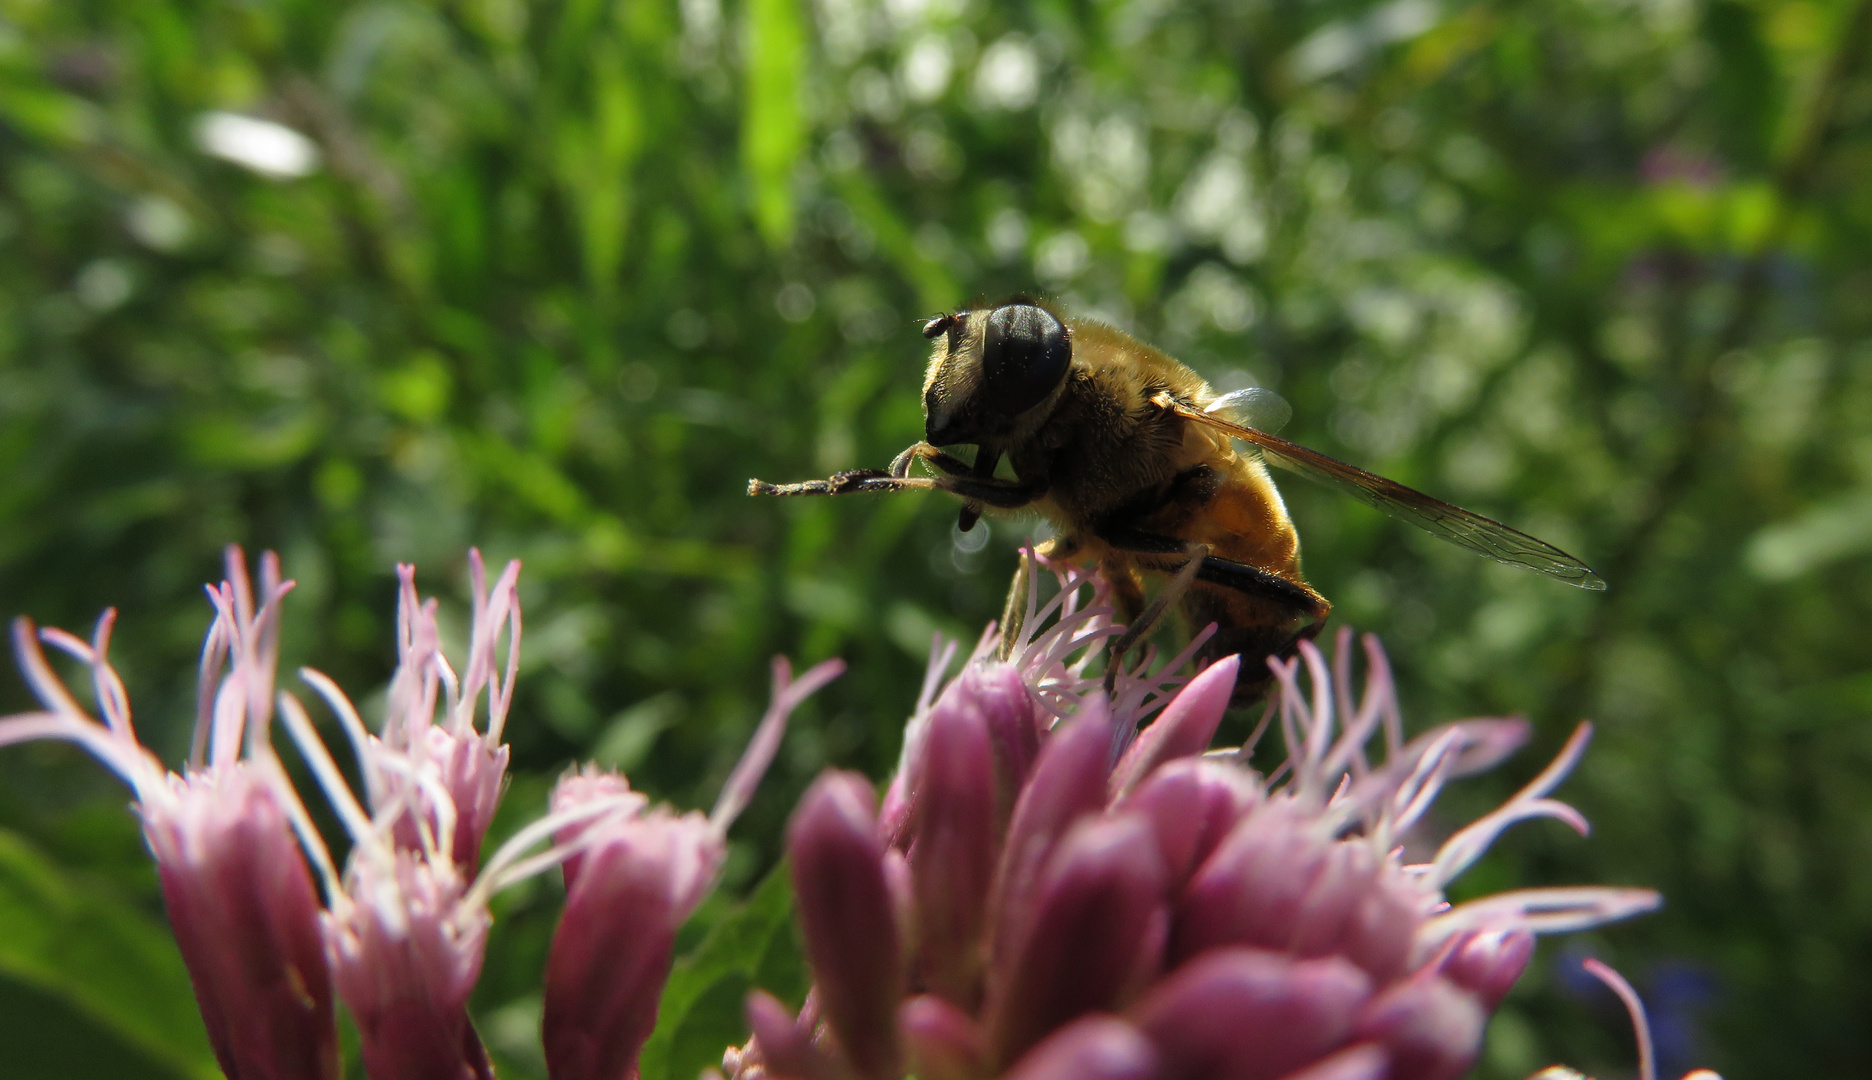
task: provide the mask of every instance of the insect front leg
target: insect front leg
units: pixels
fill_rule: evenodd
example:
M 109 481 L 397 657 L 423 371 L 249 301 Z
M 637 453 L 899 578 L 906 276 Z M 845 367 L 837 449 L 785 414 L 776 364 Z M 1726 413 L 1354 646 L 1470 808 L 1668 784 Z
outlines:
M 917 460 L 922 460 L 950 475 L 981 480 L 991 479 L 1001 456 L 1000 451 L 981 445 L 972 465 L 926 442 L 919 442 L 906 449 L 894 458 L 889 471 L 893 477 L 908 477 L 911 464 Z M 984 506 L 970 499 L 960 510 L 958 516 L 958 529 L 963 532 L 969 532 L 979 519 Z
M 913 486 L 878 469 L 841 471 L 826 479 L 784 484 L 775 484 L 758 479 L 748 480 L 747 493 L 751 496 L 843 495 L 871 491 L 911 490 Z
M 999 454 L 989 459 L 990 467 L 985 475 L 978 473 L 977 467 L 927 442 L 919 442 L 908 447 L 894 458 L 889 469 L 890 475 L 900 478 L 908 477 L 911 464 L 919 459 L 951 476 L 968 477 L 992 476 L 992 466 Z M 980 454 L 990 453 L 984 448 Z
M 983 479 L 992 478 L 1001 456 L 1000 452 L 984 446 L 978 448 L 978 453 L 969 474 L 972 478 Z M 980 518 L 983 508 L 981 504 L 973 501 L 965 503 L 958 513 L 957 529 L 965 533 L 971 531 Z
M 1003 509 L 1012 509 L 1027 506 L 1044 496 L 1048 486 L 1043 482 L 1032 483 L 970 476 L 970 465 L 926 444 L 919 444 L 900 454 L 891 471 L 870 469 L 845 471 L 826 479 L 779 485 L 756 479 L 748 481 L 749 495 L 795 496 L 800 495 L 840 495 L 857 493 L 938 490 L 949 492 L 971 501 Z M 900 462 L 906 461 L 906 456 L 930 460 L 942 469 L 954 464 L 964 475 L 923 477 L 894 474 Z

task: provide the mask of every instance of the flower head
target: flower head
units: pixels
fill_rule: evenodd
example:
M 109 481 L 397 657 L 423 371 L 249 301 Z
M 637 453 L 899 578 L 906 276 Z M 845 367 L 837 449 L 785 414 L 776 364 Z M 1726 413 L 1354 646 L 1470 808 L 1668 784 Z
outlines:
M 1451 906 L 1442 889 L 1515 821 L 1552 816 L 1584 832 L 1579 814 L 1548 796 L 1582 753 L 1590 730 L 1583 725 L 1555 762 L 1504 806 L 1456 833 L 1425 862 L 1405 863 L 1404 845 L 1446 781 L 1498 764 L 1528 733 L 1521 720 L 1464 720 L 1406 741 L 1383 652 L 1367 637 L 1364 693 L 1352 699 L 1352 635 L 1342 632 L 1333 664 L 1309 641 L 1294 660 L 1271 662 L 1280 696 L 1262 722 L 1279 720 L 1288 758 L 1266 777 L 1247 768 L 1252 746 L 1206 754 L 1239 674 L 1231 657 L 1187 679 L 1169 676 L 1188 656 L 1118 671 L 1109 702 L 1087 664 L 1116 632 L 1097 579 L 1059 568 L 1060 590 L 995 657 L 984 645 L 947 686 L 933 673 L 906 732 L 905 757 L 876 815 L 861 780 L 829 774 L 803 800 L 788 834 L 803 937 L 816 984 L 797 1020 L 769 997 L 749 1002 L 756 1038 L 727 1061 L 737 1075 L 984 1078 L 1101 1075 L 1173 1078 L 1456 1078 L 1473 1062 L 1487 1016 L 1527 963 L 1533 934 L 1596 925 L 1656 906 L 1650 891 L 1592 888 L 1524 890 Z
M 438 646 L 435 601 L 418 599 L 412 566 L 399 566 L 399 666 L 392 679 L 386 718 L 379 732 L 368 731 L 348 698 L 329 678 L 308 669 L 300 673 L 339 717 L 357 757 L 364 792 L 353 792 L 301 704 L 290 694 L 279 695 L 280 716 L 352 842 L 341 876 L 315 840 L 314 861 L 325 873 L 324 941 L 339 995 L 357 1022 L 365 1070 L 379 1080 L 465 1080 L 492 1075 L 467 1013 L 467 1000 L 479 976 L 491 919 L 487 904 L 495 891 L 584 851 L 575 828 L 604 816 L 632 813 L 643 800 L 626 792 L 608 792 L 553 811 L 519 831 L 481 865 L 477 854 L 501 792 L 509 750 L 499 742 L 512 692 L 519 637 L 518 564 L 512 562 L 490 590 L 477 551 L 470 556 L 474 603 L 466 675 L 459 680 Z M 489 695 L 486 731 L 475 722 L 483 690 Z M 504 664 L 497 648 L 506 630 Z
M 241 552 L 229 548 L 226 580 L 208 590 L 216 612 L 203 650 L 198 715 L 191 763 L 180 773 L 169 772 L 136 738 L 127 692 L 107 656 L 116 613 L 107 610 L 88 643 L 58 629 L 37 630 L 23 617 L 14 623 L 14 642 L 20 665 L 44 709 L 0 720 L 0 745 L 41 738 L 68 738 L 91 752 L 132 786 L 147 845 L 157 863 L 164 901 L 217 1058 L 229 1077 L 334 1080 L 340 1071 L 331 975 L 321 938 L 320 903 L 300 842 L 317 837 L 268 742 L 280 601 L 290 589 L 273 557 L 263 557 L 259 595 L 254 595 Z M 54 672 L 40 648 L 44 641 L 88 667 L 102 720 L 90 717 Z

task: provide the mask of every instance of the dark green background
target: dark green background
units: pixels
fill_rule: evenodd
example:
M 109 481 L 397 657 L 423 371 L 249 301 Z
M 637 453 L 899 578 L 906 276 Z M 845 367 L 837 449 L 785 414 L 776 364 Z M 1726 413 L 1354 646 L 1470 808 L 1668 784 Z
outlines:
M 1600 721 L 1599 741 L 1564 791 L 1599 827 L 1587 842 L 1547 825 L 1524 826 L 1463 882 L 1464 895 L 1525 883 L 1630 882 L 1663 890 L 1664 912 L 1581 941 L 1658 996 L 1672 1063 L 1747 1077 L 1872 1075 L 1872 412 L 1872 28 L 1867 4 L 1815 0 L 1210 0 L 992 4 L 984 0 L 382 0 L 0 0 L 0 609 L 79 629 L 109 603 L 122 607 L 118 653 L 146 740 L 175 762 L 186 745 L 194 663 L 222 543 L 278 548 L 299 588 L 287 607 L 287 664 L 316 663 L 369 703 L 392 665 L 393 562 L 410 560 L 459 626 L 467 545 L 525 560 L 526 656 L 511 732 L 517 776 L 499 829 L 537 813 L 553 774 L 594 754 L 681 806 L 707 805 L 760 710 L 770 654 L 847 657 L 853 671 L 804 710 L 738 836 L 730 891 L 750 888 L 804 783 L 829 762 L 885 775 L 934 629 L 972 639 L 997 607 L 1025 523 L 996 523 L 985 550 L 958 547 L 943 499 L 751 502 L 742 484 L 882 463 L 920 432 L 921 316 L 1033 288 L 1162 345 L 1222 385 L 1270 384 L 1294 402 L 1293 437 L 1536 532 L 1589 559 L 1613 586 L 1599 596 L 1479 561 L 1297 480 L 1285 483 L 1313 579 L 1345 622 L 1385 635 L 1413 722 L 1522 711 L 1540 732 L 1528 758 L 1450 795 L 1446 825 L 1506 792 L 1584 715 Z M 6 1076 L 201 1076 L 206 1067 L 147 865 L 121 788 L 68 747 L 0 751 L 0 1044 Z M 1515 1077 L 1556 1059 L 1617 1076 L 1633 1060 L 1626 1025 L 1604 993 L 1580 989 L 1551 944 L 1496 1023 L 1482 1076 Z M 502 897 L 476 1014 L 511 1077 L 535 1076 L 538 972 L 558 887 L 544 879 Z M 268 117 L 308 134 L 321 154 L 312 175 L 272 180 L 201 152 L 196 124 L 214 109 Z M 25 707 L 23 687 L 5 679 L 0 708 Z

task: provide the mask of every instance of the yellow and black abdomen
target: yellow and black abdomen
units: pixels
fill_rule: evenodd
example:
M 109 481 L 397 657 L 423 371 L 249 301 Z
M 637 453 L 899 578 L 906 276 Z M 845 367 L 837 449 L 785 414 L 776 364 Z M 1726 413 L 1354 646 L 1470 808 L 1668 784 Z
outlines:
M 1242 654 L 1243 664 L 1235 697 L 1241 704 L 1261 699 L 1271 678 L 1264 659 L 1289 653 L 1296 642 L 1317 632 L 1330 610 L 1330 604 L 1306 584 L 1301 572 L 1298 537 L 1278 492 L 1259 459 L 1239 454 L 1231 448 L 1214 456 L 1200 468 L 1208 471 L 1206 499 L 1165 506 L 1165 520 L 1160 523 L 1168 534 L 1207 545 L 1211 558 L 1246 565 L 1291 585 L 1275 591 L 1240 587 L 1199 578 L 1181 604 L 1193 630 L 1214 622 L 1217 630 L 1198 656 L 1199 665 L 1233 654 Z

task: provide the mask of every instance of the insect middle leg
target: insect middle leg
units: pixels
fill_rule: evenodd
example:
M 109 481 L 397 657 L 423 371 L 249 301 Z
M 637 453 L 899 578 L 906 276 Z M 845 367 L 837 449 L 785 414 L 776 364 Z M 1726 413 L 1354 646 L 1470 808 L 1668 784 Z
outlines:
M 1154 599 L 1129 621 L 1125 631 L 1110 647 L 1110 659 L 1105 678 L 1105 689 L 1108 694 L 1113 691 L 1116 676 L 1131 648 L 1152 632 L 1168 610 L 1183 599 L 1201 572 L 1208 554 L 1207 544 L 1193 543 L 1186 548 L 1186 561 Z

